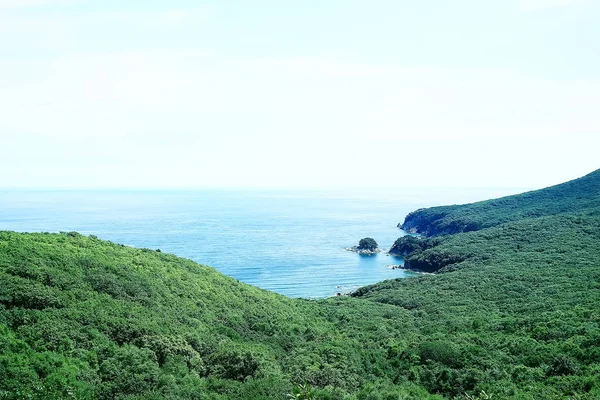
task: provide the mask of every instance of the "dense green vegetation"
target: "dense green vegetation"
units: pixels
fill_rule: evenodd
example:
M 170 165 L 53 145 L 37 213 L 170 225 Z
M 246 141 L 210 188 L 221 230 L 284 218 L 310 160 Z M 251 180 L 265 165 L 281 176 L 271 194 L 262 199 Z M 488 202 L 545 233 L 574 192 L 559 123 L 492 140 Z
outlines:
M 357 249 L 362 250 L 364 250 L 373 251 L 378 249 L 378 243 L 372 238 L 368 237 L 360 240 Z
M 517 195 L 465 205 L 435 207 L 417 210 L 409 214 L 402 225 L 403 230 L 432 236 L 472 231 L 499 225 L 508 222 L 531 218 L 535 218 L 591 209 L 600 209 L 600 169 L 579 179 L 548 188 Z
M 414 323 L 424 342 L 430 341 L 438 347 L 439 355 L 434 355 L 426 366 L 418 365 L 419 377 L 433 373 L 438 377 L 437 385 L 421 381 L 429 390 L 450 391 L 468 379 L 478 381 L 478 387 L 501 398 L 526 398 L 535 399 L 558 398 L 600 398 L 600 247 L 600 216 L 589 215 L 567 215 L 520 221 L 475 232 L 448 237 L 435 247 L 419 254 L 419 259 L 426 263 L 446 263 L 441 274 L 413 279 L 390 281 L 359 289 L 354 295 L 363 299 L 397 306 L 412 312 Z M 423 356 L 421 345 L 408 345 L 404 357 Z M 416 368 L 408 362 L 406 368 Z M 454 256 L 457 262 L 447 261 Z
M 135 249 L 74 233 L 52 234 L 26 234 L 0 232 L 0 399 L 100 398 L 149 399 L 283 399 L 296 388 L 308 384 L 315 399 L 364 398 L 371 392 L 417 399 L 428 397 L 426 390 L 406 379 L 396 386 L 388 376 L 394 368 L 386 356 L 385 342 L 405 334 L 410 328 L 409 312 L 397 307 L 346 299 L 331 303 L 291 299 L 244 284 L 191 261 L 148 249 Z
M 416 251 L 423 251 L 427 246 L 427 241 L 421 237 L 417 237 L 409 235 L 400 237 L 396 240 L 392 246 L 389 251 L 390 254 L 399 256 L 406 257 L 410 254 Z
M 426 226 L 466 226 L 477 220 L 486 221 L 469 232 L 431 238 L 402 237 L 394 246 L 409 264 L 438 274 L 383 282 L 360 289 L 350 297 L 342 296 L 320 301 L 290 299 L 240 283 L 205 266 L 153 250 L 135 249 L 74 233 L 50 234 L 0 233 L 0 399 L 280 399 L 291 398 L 377 400 L 406 399 L 581 399 L 600 399 L 600 172 L 542 191 L 495 201 L 451 207 Z M 532 215 L 536 201 L 541 209 Z

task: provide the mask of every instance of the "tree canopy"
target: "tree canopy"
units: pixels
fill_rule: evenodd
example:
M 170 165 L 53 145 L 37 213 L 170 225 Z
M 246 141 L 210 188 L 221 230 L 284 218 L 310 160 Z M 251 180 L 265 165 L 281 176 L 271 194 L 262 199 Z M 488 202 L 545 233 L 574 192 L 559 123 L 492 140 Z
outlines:
M 367 250 L 372 251 L 377 249 L 378 247 L 378 243 L 372 238 L 368 237 L 360 240 L 357 248 L 360 250 Z

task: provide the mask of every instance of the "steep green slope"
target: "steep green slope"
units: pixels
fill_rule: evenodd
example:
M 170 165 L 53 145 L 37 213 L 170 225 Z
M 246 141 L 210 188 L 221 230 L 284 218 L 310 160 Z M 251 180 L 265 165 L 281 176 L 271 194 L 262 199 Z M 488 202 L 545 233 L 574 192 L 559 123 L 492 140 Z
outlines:
M 430 237 L 402 237 L 396 241 L 393 251 L 404 256 L 406 267 L 438 273 L 414 279 L 387 281 L 357 290 L 354 297 L 379 303 L 392 304 L 412 312 L 417 331 L 424 336 L 402 350 L 403 367 L 416 369 L 415 381 L 425 385 L 430 391 L 448 393 L 467 379 L 478 382 L 475 386 L 504 399 L 600 399 L 600 208 L 599 171 L 580 179 L 536 192 L 462 206 L 443 207 L 418 211 L 407 217 L 409 224 L 421 218 L 418 231 L 434 235 L 468 227 L 469 232 Z M 429 362 L 420 365 L 410 361 L 418 357 Z M 433 375 L 436 379 L 422 379 Z
M 600 208 L 600 169 L 581 178 L 548 188 L 512 196 L 464 205 L 434 207 L 417 210 L 409 214 L 401 226 L 405 231 L 432 236 L 472 231 L 494 226 L 504 223 L 518 220 Z
M 447 393 L 466 379 L 477 380 L 479 387 L 499 398 L 538 399 L 600 399 L 600 245 L 600 217 L 591 215 L 564 215 L 525 220 L 479 231 L 451 236 L 427 252 L 451 255 L 461 255 L 462 261 L 446 266 L 441 274 L 413 279 L 388 281 L 358 290 L 353 296 L 380 303 L 392 304 L 412 312 L 418 331 L 424 336 L 423 341 L 434 347 L 428 364 L 415 366 L 414 357 L 423 357 L 423 344 L 403 347 L 400 357 L 404 368 L 416 368 L 419 376 L 416 380 L 432 390 Z M 437 378 L 428 380 L 422 378 L 432 374 Z
M 338 315 L 338 307 L 321 307 L 315 302 L 291 299 L 250 286 L 224 276 L 213 269 L 173 256 L 146 249 L 135 249 L 76 234 L 23 234 L 0 231 L 0 398 L 89 398 L 282 399 L 293 390 L 293 382 L 313 384 L 316 398 L 346 398 L 362 389 L 417 398 L 427 397 L 426 392 L 407 381 L 402 386 L 394 386 L 383 371 L 390 370 L 392 364 L 383 356 L 385 349 L 377 343 L 410 330 L 408 313 L 395 307 L 369 305 L 368 311 L 349 306 L 371 333 L 366 336 L 368 344 L 341 331 L 337 325 L 346 323 Z M 363 318 L 368 313 L 376 321 L 388 320 L 387 334 L 380 336 L 379 328 Z M 364 389 L 366 384 L 377 385 L 377 389 Z

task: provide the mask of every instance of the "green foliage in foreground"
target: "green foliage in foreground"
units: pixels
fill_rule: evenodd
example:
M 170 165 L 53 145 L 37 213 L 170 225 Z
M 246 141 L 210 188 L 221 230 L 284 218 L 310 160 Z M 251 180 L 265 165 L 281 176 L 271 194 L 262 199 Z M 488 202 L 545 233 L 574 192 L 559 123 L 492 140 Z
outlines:
M 523 217 L 475 231 L 440 237 L 399 241 L 408 253 L 407 261 L 442 273 L 389 281 L 359 289 L 352 298 L 343 296 L 320 301 L 290 299 L 237 282 L 206 266 L 148 249 L 135 249 L 76 234 L 22 234 L 0 231 L 0 399 L 336 399 L 359 400 L 424 399 L 567 399 L 588 400 L 600 398 L 600 207 L 593 205 L 600 191 L 586 192 L 586 179 L 569 188 L 582 195 L 582 207 L 577 206 L 571 197 L 556 197 L 554 208 L 569 210 L 544 216 Z M 494 212 L 507 214 L 499 205 Z
M 406 378 L 394 383 L 389 376 L 394 367 L 386 356 L 385 341 L 403 336 L 411 331 L 409 313 L 397 307 L 348 299 L 341 305 L 288 298 L 253 287 L 224 276 L 213 269 L 181 258 L 147 249 L 134 249 L 74 233 L 52 234 L 24 234 L 0 231 L 0 399 L 98 398 L 103 399 L 283 399 L 294 393 L 294 385 L 309 385 L 314 399 L 376 399 L 385 394 L 389 398 L 429 398 L 427 390 Z M 367 331 L 355 337 L 341 330 L 350 319 Z

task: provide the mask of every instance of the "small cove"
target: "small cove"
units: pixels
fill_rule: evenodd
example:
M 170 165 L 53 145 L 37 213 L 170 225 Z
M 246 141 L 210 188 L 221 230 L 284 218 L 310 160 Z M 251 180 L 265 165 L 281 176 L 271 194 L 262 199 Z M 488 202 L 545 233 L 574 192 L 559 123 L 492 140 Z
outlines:
M 415 276 L 412 272 L 388 267 L 402 263 L 401 259 L 382 253 L 366 256 L 344 250 L 367 236 L 375 238 L 382 249 L 389 249 L 395 240 L 403 234 L 396 226 L 408 212 L 421 207 L 482 199 L 515 192 L 509 189 L 457 191 L 449 189 L 425 190 L 356 190 L 295 190 L 216 189 L 212 190 L 146 191 L 104 190 L 85 191 L 49 190 L 0 190 L 0 230 L 39 232 L 77 231 L 86 235 L 93 234 L 103 239 L 136 247 L 158 249 L 214 267 L 223 273 L 244 282 L 291 297 L 320 298 L 351 291 L 359 287 L 388 279 Z

